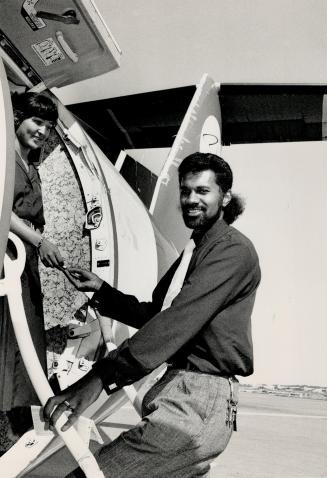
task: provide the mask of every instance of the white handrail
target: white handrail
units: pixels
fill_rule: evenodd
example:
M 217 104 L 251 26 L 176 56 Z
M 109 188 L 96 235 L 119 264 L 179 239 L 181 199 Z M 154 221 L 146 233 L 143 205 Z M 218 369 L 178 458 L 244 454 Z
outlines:
M 112 326 L 108 327 L 108 318 L 102 316 L 95 310 L 96 315 L 99 322 L 103 338 L 106 344 L 108 353 L 117 348 L 112 335 L 111 331 L 111 327 Z M 142 415 L 142 405 L 138 397 L 137 391 L 134 385 L 127 385 L 123 387 L 123 389 L 126 395 L 134 407 L 136 411 L 141 418 Z
M 27 322 L 21 294 L 21 284 L 20 277 L 24 267 L 26 255 L 24 246 L 21 240 L 12 233 L 9 233 L 9 237 L 16 247 L 17 253 L 17 259 L 11 260 L 6 254 L 4 262 L 4 267 L 5 277 L 0 282 L 0 295 L 7 295 L 11 318 L 18 345 L 26 368 L 29 376 L 42 405 L 44 406 L 48 399 L 53 396 L 52 390 L 44 373 L 35 350 Z M 58 433 L 75 459 L 87 478 L 104 478 L 104 475 L 100 469 L 95 458 L 73 426 L 63 433 L 60 429 L 67 420 L 67 416 L 63 414 L 58 421 L 55 427 Z M 0 471 L 0 475 L 9 478 L 8 473 L 9 470 L 3 470 L 5 474 Z

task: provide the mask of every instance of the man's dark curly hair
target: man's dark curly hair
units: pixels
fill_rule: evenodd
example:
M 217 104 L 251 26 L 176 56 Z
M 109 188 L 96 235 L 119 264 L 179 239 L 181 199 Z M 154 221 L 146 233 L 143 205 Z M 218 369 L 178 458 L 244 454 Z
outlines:
M 210 153 L 204 153 L 196 152 L 184 158 L 178 169 L 179 179 L 180 184 L 182 179 L 187 173 L 198 173 L 207 170 L 212 170 L 215 174 L 216 178 L 216 182 L 221 189 L 223 193 L 225 193 L 232 188 L 233 182 L 233 173 L 228 163 L 224 159 L 217 155 Z M 228 205 L 224 207 L 224 220 L 229 224 L 233 223 L 244 210 L 244 202 L 237 194 L 232 194 L 232 197 Z
M 13 107 L 15 130 L 17 130 L 22 122 L 26 119 L 35 116 L 51 122 L 56 123 L 58 118 L 57 106 L 50 97 L 44 94 L 40 93 L 26 92 L 28 93 L 14 93 L 11 98 Z

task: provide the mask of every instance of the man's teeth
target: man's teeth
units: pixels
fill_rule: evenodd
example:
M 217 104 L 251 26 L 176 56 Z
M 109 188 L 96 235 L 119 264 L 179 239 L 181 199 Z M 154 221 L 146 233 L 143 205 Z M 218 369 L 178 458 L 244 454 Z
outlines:
M 188 209 L 187 212 L 189 214 L 194 214 L 201 213 L 202 211 L 202 209 L 198 208 L 194 208 L 192 209 Z

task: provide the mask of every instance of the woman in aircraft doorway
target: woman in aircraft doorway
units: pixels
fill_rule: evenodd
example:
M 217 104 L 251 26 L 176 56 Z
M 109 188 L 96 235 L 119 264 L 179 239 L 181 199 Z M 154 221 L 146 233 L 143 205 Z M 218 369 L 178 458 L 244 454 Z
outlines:
M 46 349 L 41 288 L 38 267 L 38 255 L 46 266 L 55 267 L 62 265 L 63 260 L 58 247 L 53 244 L 42 236 L 45 221 L 44 219 L 40 178 L 35 163 L 39 158 L 40 149 L 48 137 L 51 129 L 56 124 L 58 117 L 57 107 L 49 97 L 43 94 L 30 93 L 16 94 L 12 96 L 16 137 L 15 142 L 16 158 L 15 181 L 13 207 L 10 229 L 23 240 L 26 251 L 26 264 L 21 279 L 24 308 L 33 340 L 40 361 L 46 373 Z M 0 297 L 0 409 L 7 414 L 9 425 L 8 437 L 14 441 L 32 426 L 30 405 L 39 403 L 21 358 L 10 320 L 7 300 Z

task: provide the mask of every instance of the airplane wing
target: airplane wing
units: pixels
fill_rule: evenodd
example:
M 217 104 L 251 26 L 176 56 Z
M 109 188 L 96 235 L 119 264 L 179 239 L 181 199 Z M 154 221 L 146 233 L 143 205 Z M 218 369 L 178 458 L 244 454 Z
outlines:
M 252 84 L 223 84 L 217 84 L 217 94 L 221 111 L 222 135 L 222 145 L 242 143 L 278 142 L 287 141 L 317 141 L 325 138 L 326 104 L 327 85 L 299 85 L 277 84 L 268 85 Z M 161 148 L 171 148 L 197 88 L 196 84 L 183 87 L 81 103 L 67 106 L 69 110 L 80 119 L 88 133 L 100 146 L 105 151 L 109 152 L 113 162 L 116 161 L 121 150 L 134 151 Z
M 221 84 L 219 91 L 219 96 L 222 118 L 222 141 L 223 145 L 246 143 L 256 143 L 302 141 L 318 141 L 326 139 L 326 103 L 327 85 L 281 85 Z

